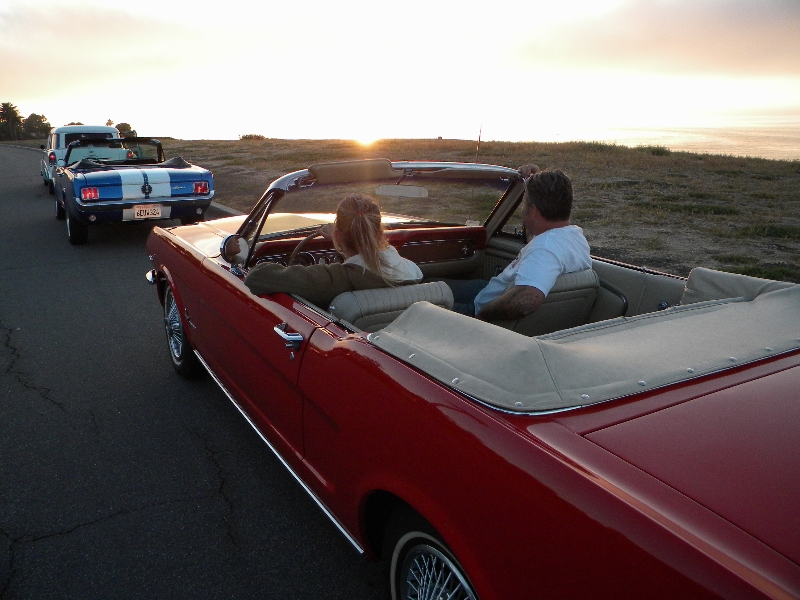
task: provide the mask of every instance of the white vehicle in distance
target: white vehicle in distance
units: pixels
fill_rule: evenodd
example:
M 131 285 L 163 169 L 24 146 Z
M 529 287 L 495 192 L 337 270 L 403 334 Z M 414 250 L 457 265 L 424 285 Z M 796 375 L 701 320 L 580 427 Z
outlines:
M 50 194 L 54 194 L 54 179 L 57 162 L 64 159 L 69 143 L 88 137 L 120 138 L 120 132 L 113 126 L 74 125 L 65 126 L 52 128 L 48 137 L 47 144 L 39 147 L 44 151 L 40 163 L 40 171 L 44 185 L 48 186 Z

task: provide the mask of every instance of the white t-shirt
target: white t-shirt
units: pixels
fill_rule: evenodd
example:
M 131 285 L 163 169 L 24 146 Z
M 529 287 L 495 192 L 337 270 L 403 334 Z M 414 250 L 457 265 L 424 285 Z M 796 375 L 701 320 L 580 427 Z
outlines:
M 591 268 L 590 248 L 581 228 L 573 225 L 548 230 L 534 237 L 520 252 L 515 260 L 507 266 L 503 272 L 491 279 L 488 285 L 478 293 L 474 301 L 476 315 L 486 303 L 498 297 L 511 285 L 535 287 L 547 296 L 559 275 Z
M 417 265 L 413 262 L 400 256 L 396 249 L 391 245 L 384 249 L 381 253 L 382 262 L 384 266 L 382 275 L 390 281 L 403 282 L 411 281 L 418 282 L 422 280 L 423 274 Z M 356 264 L 361 266 L 367 268 L 366 264 L 359 253 L 343 261 L 346 264 Z

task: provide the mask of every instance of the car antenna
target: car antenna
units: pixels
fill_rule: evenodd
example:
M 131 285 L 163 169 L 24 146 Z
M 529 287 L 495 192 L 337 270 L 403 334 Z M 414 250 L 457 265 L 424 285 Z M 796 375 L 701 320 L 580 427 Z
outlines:
M 482 125 L 481 123 L 479 130 L 479 134 L 476 147 L 476 152 L 475 161 L 474 161 L 477 165 L 478 160 L 478 156 L 479 152 L 481 139 L 482 129 Z

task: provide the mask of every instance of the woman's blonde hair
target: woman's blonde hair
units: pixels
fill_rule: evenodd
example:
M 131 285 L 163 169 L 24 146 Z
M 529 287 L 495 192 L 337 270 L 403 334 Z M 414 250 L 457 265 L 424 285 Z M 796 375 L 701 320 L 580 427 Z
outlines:
M 340 243 L 349 250 L 360 254 L 367 268 L 374 273 L 384 277 L 383 272 L 384 262 L 381 252 L 389 246 L 382 227 L 380 208 L 374 199 L 364 194 L 356 193 L 350 193 L 344 197 L 338 205 L 334 225 L 340 235 Z M 336 244 L 337 250 L 343 253 L 343 248 Z

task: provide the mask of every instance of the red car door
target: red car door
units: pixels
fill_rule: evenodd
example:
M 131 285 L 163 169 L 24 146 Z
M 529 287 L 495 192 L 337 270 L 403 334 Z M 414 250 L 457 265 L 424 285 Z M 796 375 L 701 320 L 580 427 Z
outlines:
M 234 275 L 215 258 L 206 258 L 195 281 L 199 314 L 193 316 L 193 336 L 203 358 L 223 385 L 241 407 L 285 457 L 302 457 L 302 397 L 297 388 L 298 374 L 308 340 L 318 324 L 299 313 L 290 297 L 278 294 L 279 300 L 253 295 L 238 276 Z

